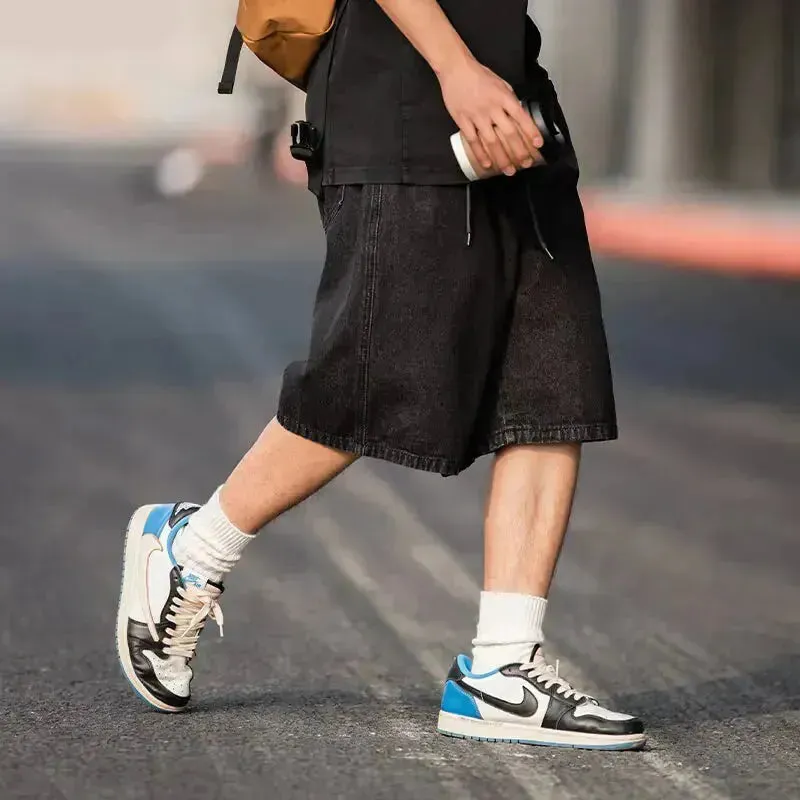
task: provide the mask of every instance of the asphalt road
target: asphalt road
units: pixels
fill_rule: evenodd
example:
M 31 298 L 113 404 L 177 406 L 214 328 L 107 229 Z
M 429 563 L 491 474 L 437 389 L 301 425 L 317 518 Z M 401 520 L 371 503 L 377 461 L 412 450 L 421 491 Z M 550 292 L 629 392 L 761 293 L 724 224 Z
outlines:
M 129 159 L 77 157 L 45 160 L 8 153 L 0 158 L 0 529 L 0 799 L 186 798 L 456 798 L 466 800 L 497 798 L 799 798 L 800 789 L 800 285 L 674 272 L 653 267 L 600 265 L 624 434 L 618 443 L 587 447 L 583 480 L 548 619 L 549 649 L 565 676 L 650 723 L 651 747 L 643 753 L 610 754 L 469 743 L 441 738 L 434 731 L 440 684 L 453 653 L 468 648 L 474 623 L 481 561 L 480 519 L 487 460 L 453 480 L 365 461 L 265 532 L 227 583 L 224 640 L 208 628 L 197 658 L 192 711 L 164 717 L 142 707 L 120 677 L 112 643 L 124 525 L 133 507 L 144 502 L 206 498 L 273 414 L 283 365 L 303 353 L 322 245 L 310 197 L 225 172 L 182 203 L 158 203 L 143 194 Z

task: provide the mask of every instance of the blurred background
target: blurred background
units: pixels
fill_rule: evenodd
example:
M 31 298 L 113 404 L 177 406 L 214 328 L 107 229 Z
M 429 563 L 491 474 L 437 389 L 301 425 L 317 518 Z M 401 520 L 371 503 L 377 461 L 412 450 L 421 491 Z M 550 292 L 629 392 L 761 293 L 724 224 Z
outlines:
M 570 106 L 587 178 L 621 178 L 654 191 L 689 185 L 725 190 L 790 192 L 800 189 L 800 56 L 796 43 L 800 38 L 800 6 L 793 0 L 595 0 L 535 0 L 533 10 L 546 32 L 543 61 L 550 65 Z
M 572 120 L 587 179 L 624 179 L 654 191 L 685 184 L 731 190 L 796 191 L 800 186 L 800 54 L 794 45 L 800 38 L 800 7 L 792 0 L 533 0 L 530 7 L 544 34 L 543 61 L 555 75 Z M 235 13 L 235 0 L 215 2 L 198 15 L 196 5 L 185 0 L 165 4 L 142 0 L 120 26 L 108 19 L 106 7 L 97 0 L 79 0 L 68 8 L 48 7 L 47 25 L 42 25 L 40 4 L 21 4 L 5 11 L 7 23 L 0 34 L 0 62 L 7 77 L 0 92 L 0 131 L 4 138 L 64 142 L 156 142 L 244 125 L 255 113 L 246 91 L 221 99 L 209 90 L 216 86 L 226 29 Z M 245 89 L 270 87 L 281 94 L 281 84 L 245 57 Z
M 443 741 L 433 731 L 439 687 L 453 652 L 469 648 L 481 574 L 480 525 L 488 459 L 453 480 L 364 461 L 264 533 L 227 587 L 225 640 L 206 634 L 197 661 L 194 710 L 176 719 L 139 708 L 118 673 L 112 640 L 124 522 L 138 503 L 207 498 L 274 412 L 284 365 L 303 355 L 323 251 L 315 205 L 286 149 L 286 123 L 302 116 L 302 99 L 245 56 L 234 95 L 215 93 L 236 4 L 142 1 L 121 12 L 95 0 L 67 4 L 11 3 L 0 32 L 0 484 L 0 798 L 253 798 L 269 787 L 277 798 L 583 798 L 800 798 L 800 501 L 800 49 L 800 4 L 791 0 L 537 0 L 530 6 L 545 38 L 542 60 L 555 80 L 581 156 L 584 206 L 597 261 L 614 364 L 622 437 L 617 443 L 586 448 L 583 479 L 549 611 L 548 646 L 568 679 L 649 722 L 653 742 L 641 755 L 543 751 Z

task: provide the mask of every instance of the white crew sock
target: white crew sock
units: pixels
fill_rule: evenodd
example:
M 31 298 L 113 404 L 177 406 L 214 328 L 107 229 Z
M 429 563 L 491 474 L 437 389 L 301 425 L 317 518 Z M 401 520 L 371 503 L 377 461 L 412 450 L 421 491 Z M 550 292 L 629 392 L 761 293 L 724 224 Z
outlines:
M 543 641 L 542 624 L 547 604 L 546 598 L 522 594 L 481 591 L 477 634 L 473 642 L 473 660 L 472 671 L 477 674 L 484 673 L 511 663 L 529 662 L 533 646 Z
M 237 563 L 244 547 L 256 537 L 240 531 L 227 517 L 220 504 L 218 489 L 206 504 L 196 511 L 190 518 L 188 523 L 177 535 L 173 544 L 173 553 L 177 561 L 181 565 L 184 577 L 195 574 L 206 580 L 220 582 L 225 574 Z

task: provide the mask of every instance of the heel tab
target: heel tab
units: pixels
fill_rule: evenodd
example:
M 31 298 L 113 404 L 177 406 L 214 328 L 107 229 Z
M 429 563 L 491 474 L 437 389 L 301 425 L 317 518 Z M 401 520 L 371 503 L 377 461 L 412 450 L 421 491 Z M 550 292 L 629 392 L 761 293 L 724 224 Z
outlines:
M 446 678 L 446 681 L 457 681 L 462 678 L 464 673 L 460 666 L 460 659 L 462 658 L 461 654 L 454 659 Z
M 467 675 L 471 674 L 472 661 L 469 655 L 463 654 L 459 654 L 454 660 L 447 677 L 447 680 L 452 680 L 456 681 Z
M 457 657 L 456 662 L 462 674 L 466 675 L 472 673 L 472 658 L 465 654 L 461 654 Z
M 458 656 L 457 661 L 458 666 L 462 674 L 469 677 L 478 679 L 487 677 L 500 672 L 500 668 L 493 668 L 483 672 L 474 672 L 472 668 L 473 663 L 472 658 L 464 654 Z

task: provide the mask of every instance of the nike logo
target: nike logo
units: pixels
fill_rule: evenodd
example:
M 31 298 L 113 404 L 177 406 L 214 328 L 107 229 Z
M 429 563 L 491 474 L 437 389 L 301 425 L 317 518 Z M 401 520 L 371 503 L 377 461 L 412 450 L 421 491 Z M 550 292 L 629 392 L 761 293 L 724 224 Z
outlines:
M 197 588 L 202 589 L 206 586 L 206 581 L 202 579 L 197 575 L 193 573 L 189 573 L 187 574 L 183 574 L 181 578 L 184 585 L 191 585 Z
M 483 701 L 488 705 L 511 714 L 523 717 L 532 717 L 536 714 L 539 705 L 537 700 L 533 693 L 526 686 L 522 686 L 523 698 L 521 702 L 515 703 L 488 694 L 464 682 L 462 678 L 456 681 L 460 687 L 475 697 Z
M 154 642 L 158 642 L 159 638 L 149 601 L 149 584 L 148 579 L 150 558 L 154 552 L 164 550 L 158 537 L 153 534 L 146 533 L 142 535 L 139 546 L 138 559 L 139 580 L 137 582 L 141 592 L 139 600 L 146 619 L 148 629 Z

